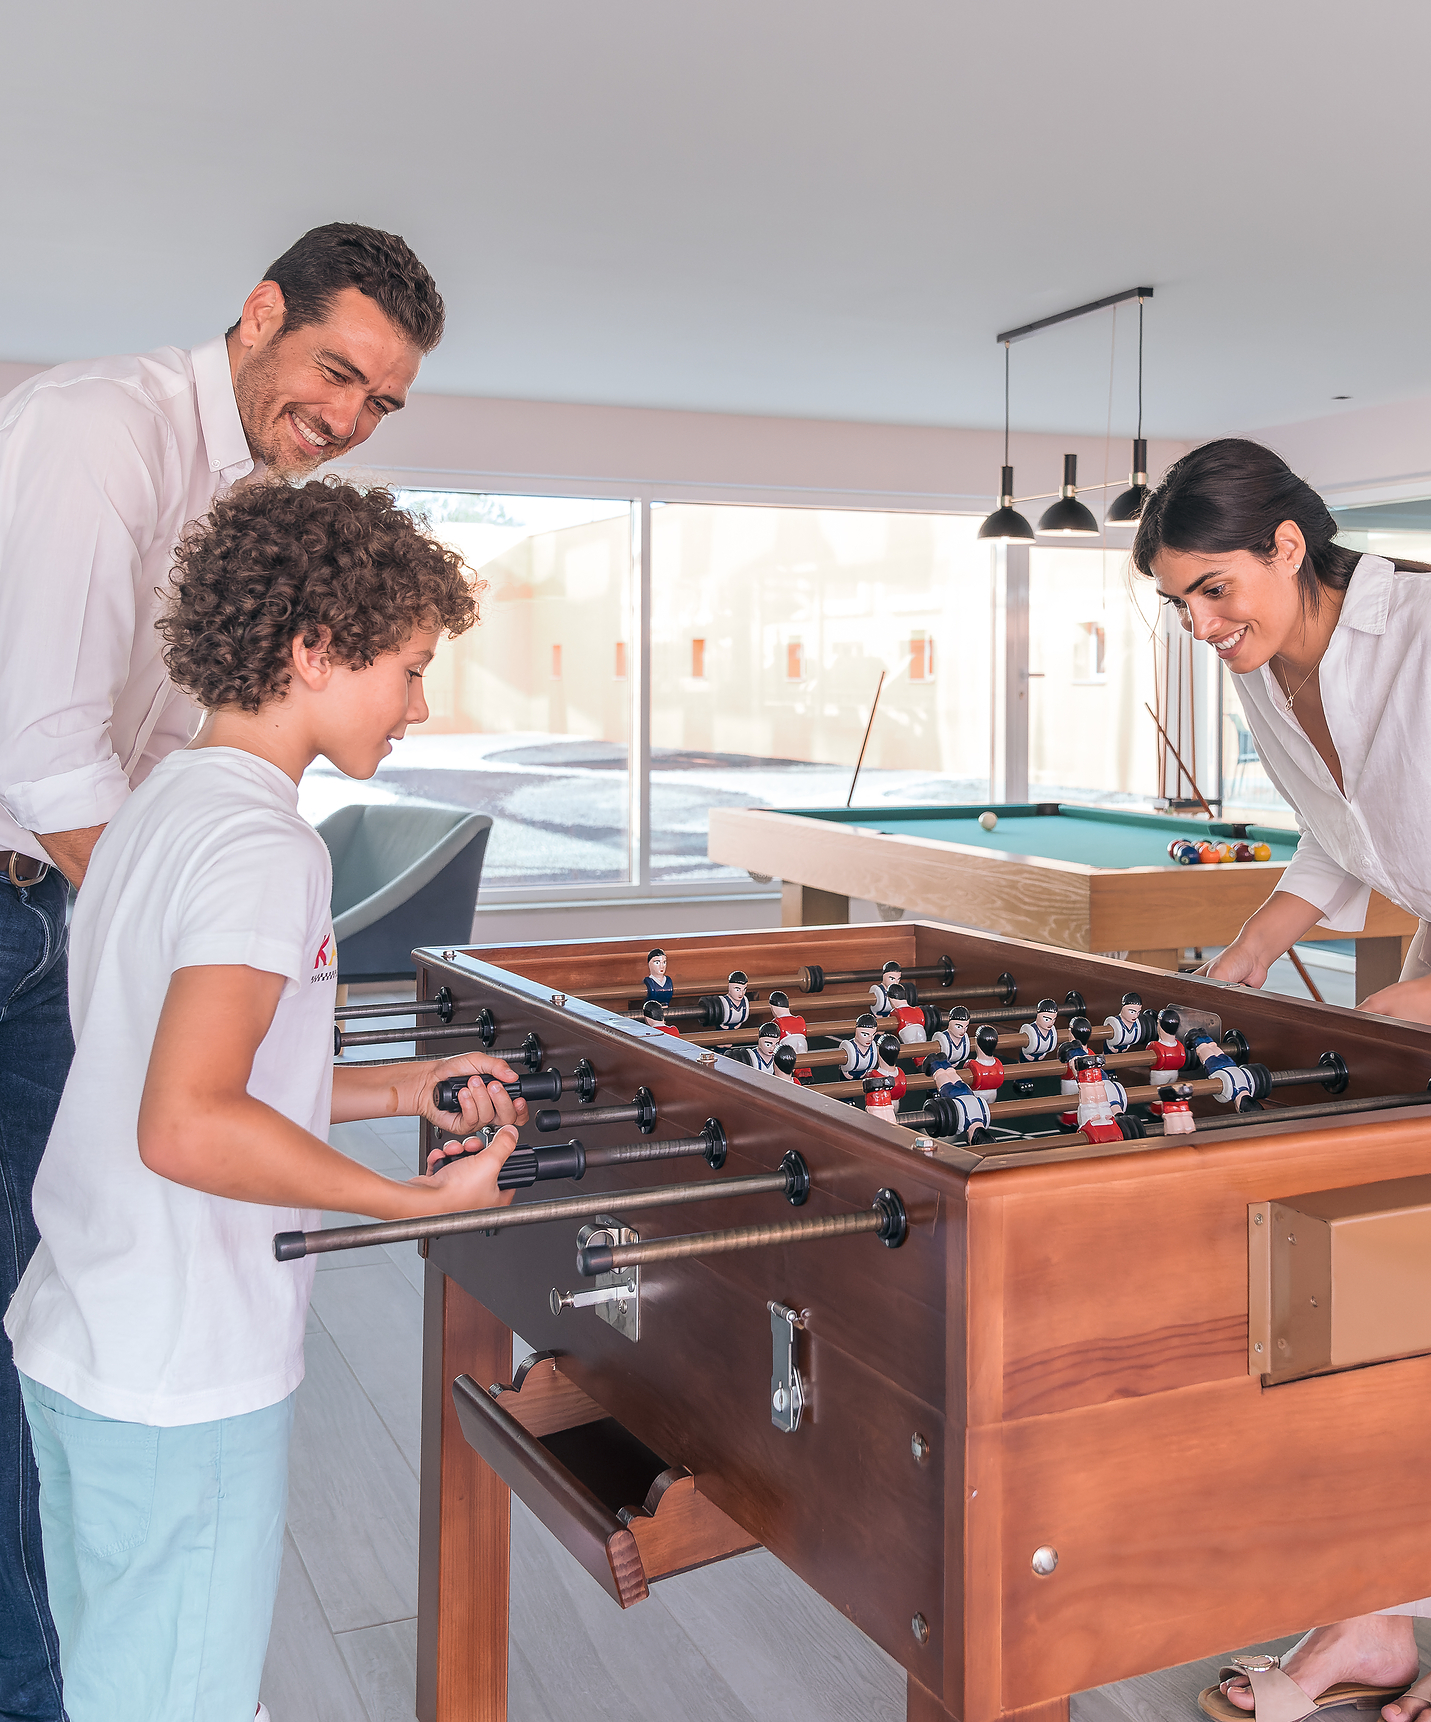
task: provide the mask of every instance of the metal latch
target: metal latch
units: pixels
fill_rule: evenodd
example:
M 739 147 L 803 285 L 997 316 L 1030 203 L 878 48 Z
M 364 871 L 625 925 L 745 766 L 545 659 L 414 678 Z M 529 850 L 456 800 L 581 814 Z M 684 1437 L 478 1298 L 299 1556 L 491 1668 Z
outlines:
M 771 1315 L 772 1341 L 772 1369 L 770 1398 L 772 1423 L 783 1432 L 794 1433 L 798 1429 L 806 1399 L 805 1388 L 799 1370 L 798 1333 L 805 1325 L 804 1313 L 788 1308 L 774 1300 L 767 1304 Z
M 554 1315 L 566 1309 L 591 1308 L 597 1316 L 633 1342 L 640 1340 L 639 1330 L 641 1267 L 632 1266 L 595 1276 L 595 1289 L 563 1293 L 552 1287 L 549 1302 Z M 580 1228 L 577 1241 L 579 1250 L 591 1245 L 614 1246 L 639 1243 L 640 1233 L 610 1216 L 596 1215 L 593 1222 Z

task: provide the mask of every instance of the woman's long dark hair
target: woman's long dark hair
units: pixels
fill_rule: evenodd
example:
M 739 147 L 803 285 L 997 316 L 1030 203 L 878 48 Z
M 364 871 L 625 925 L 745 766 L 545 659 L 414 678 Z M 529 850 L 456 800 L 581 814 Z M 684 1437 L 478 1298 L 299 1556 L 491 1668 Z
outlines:
M 1210 556 L 1245 550 L 1270 561 L 1274 555 L 1277 527 L 1290 519 L 1301 531 L 1308 550 L 1297 575 L 1304 611 L 1317 611 L 1323 589 L 1345 591 L 1362 554 L 1334 542 L 1339 528 L 1322 498 L 1271 450 L 1247 439 L 1225 438 L 1203 445 L 1174 463 L 1145 503 L 1131 553 L 1133 565 L 1143 574 L 1152 576 L 1152 561 L 1164 549 Z M 1426 563 L 1396 561 L 1398 570 L 1426 572 Z

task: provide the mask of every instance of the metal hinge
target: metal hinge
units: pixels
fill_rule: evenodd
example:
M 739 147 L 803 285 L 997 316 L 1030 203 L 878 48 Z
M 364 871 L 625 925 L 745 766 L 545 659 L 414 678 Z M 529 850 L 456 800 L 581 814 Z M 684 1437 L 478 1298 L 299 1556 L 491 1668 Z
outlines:
M 806 1401 L 805 1387 L 799 1371 L 798 1334 L 805 1324 L 805 1314 L 771 1300 L 767 1305 L 771 1315 L 772 1341 L 772 1368 L 770 1398 L 772 1424 L 785 1433 L 797 1432 Z

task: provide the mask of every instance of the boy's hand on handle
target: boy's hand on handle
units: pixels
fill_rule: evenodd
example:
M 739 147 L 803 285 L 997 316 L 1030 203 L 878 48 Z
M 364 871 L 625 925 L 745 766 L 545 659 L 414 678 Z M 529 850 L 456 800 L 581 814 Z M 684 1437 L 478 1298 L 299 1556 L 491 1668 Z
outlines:
M 443 1131 L 455 1134 L 471 1135 L 486 1124 L 521 1125 L 528 1121 L 526 1101 L 508 1094 L 502 1084 L 517 1081 L 517 1074 L 506 1061 L 484 1054 L 468 1053 L 433 1062 L 422 1077 L 420 1089 L 415 1097 L 415 1113 Z M 437 1083 L 445 1079 L 464 1076 L 475 1078 L 459 1091 L 460 1113 L 440 1112 L 433 1103 L 433 1091 Z
M 510 1204 L 514 1191 L 498 1191 L 497 1180 L 503 1164 L 518 1143 L 517 1126 L 509 1123 L 504 1125 L 484 1148 L 481 1137 L 466 1141 L 452 1141 L 429 1156 L 429 1164 L 437 1168 L 429 1174 L 407 1180 L 409 1184 L 424 1191 L 422 1214 L 460 1212 Z M 466 1156 L 443 1165 L 444 1153 Z

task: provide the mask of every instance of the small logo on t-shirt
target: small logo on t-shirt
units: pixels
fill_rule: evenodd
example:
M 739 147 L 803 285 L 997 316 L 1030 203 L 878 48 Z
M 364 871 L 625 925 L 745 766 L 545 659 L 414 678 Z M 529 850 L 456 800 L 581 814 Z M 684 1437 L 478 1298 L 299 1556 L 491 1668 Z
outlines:
M 310 982 L 318 982 L 336 978 L 337 959 L 336 940 L 331 929 L 325 936 L 317 950 Z

